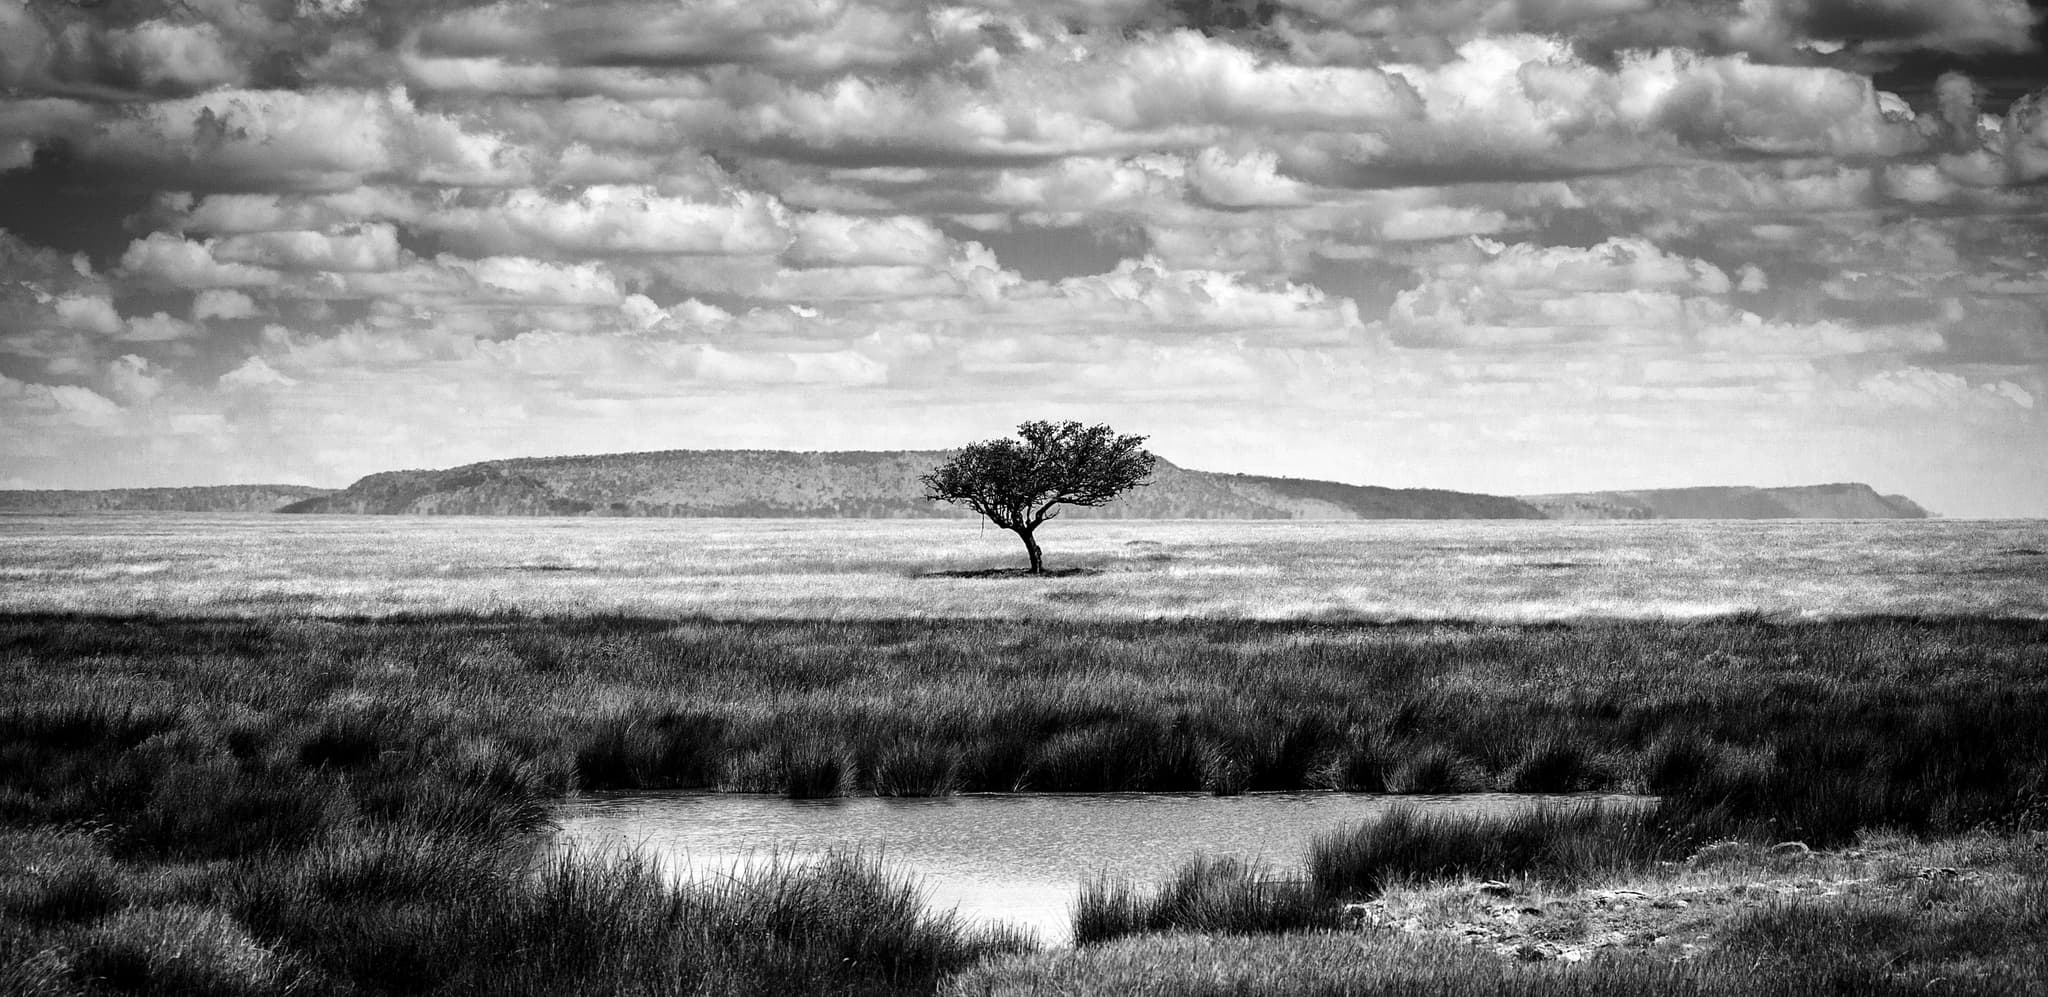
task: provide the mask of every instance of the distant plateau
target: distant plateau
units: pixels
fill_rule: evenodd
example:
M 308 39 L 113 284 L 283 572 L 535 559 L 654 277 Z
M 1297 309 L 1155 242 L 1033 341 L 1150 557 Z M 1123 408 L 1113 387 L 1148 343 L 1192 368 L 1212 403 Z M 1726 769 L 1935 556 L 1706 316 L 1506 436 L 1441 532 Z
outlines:
M 943 451 L 796 452 L 756 450 L 678 450 L 672 451 L 495 460 L 446 469 L 379 472 L 338 490 L 286 485 L 243 485 L 95 490 L 0 490 L 0 513 L 61 513 L 128 511 L 410 515 L 827 518 L 971 518 L 971 511 L 923 500 L 918 478 L 948 455 Z M 1066 509 L 1065 517 L 1121 519 L 1871 519 L 1928 518 L 1929 512 L 1905 496 L 1881 494 L 1865 483 L 1839 483 L 1789 487 L 1721 486 L 1503 496 L 1434 489 L 1400 489 L 1309 479 L 1221 473 L 1183 468 L 1161 459 L 1151 484 L 1098 509 Z

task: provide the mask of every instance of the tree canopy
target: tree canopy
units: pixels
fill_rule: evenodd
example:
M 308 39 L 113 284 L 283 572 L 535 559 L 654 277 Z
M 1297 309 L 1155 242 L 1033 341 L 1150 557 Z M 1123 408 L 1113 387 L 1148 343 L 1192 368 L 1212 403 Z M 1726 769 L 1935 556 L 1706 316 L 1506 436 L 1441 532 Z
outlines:
M 1027 421 L 1018 427 L 1017 436 L 971 443 L 921 479 L 927 499 L 964 504 L 1003 528 L 1018 533 L 1026 545 L 1034 573 L 1042 571 L 1042 557 L 1032 534 L 1038 526 L 1058 515 L 1058 506 L 1101 507 L 1126 490 L 1146 484 L 1153 471 L 1156 458 L 1143 448 L 1144 436 L 1118 434 L 1106 425 L 1085 426 L 1080 421 Z

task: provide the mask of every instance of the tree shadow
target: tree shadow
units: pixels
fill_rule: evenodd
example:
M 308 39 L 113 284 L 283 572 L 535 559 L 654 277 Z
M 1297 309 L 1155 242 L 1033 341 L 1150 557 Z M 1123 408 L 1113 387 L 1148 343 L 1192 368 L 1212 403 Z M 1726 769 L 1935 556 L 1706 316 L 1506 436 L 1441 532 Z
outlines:
M 1098 568 L 1077 567 L 1046 570 L 1034 576 L 1027 568 L 1019 567 L 932 571 L 915 574 L 919 578 L 958 578 L 979 579 L 1016 578 L 1020 579 L 1089 576 L 1099 575 L 1104 573 Z

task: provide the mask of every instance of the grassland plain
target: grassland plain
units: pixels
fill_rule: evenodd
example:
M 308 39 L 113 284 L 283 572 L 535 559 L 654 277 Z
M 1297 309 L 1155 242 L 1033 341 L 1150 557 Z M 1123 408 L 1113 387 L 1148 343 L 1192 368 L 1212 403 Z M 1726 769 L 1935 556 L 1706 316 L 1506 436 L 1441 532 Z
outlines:
M 2048 778 L 2048 629 L 2040 605 L 2040 525 L 1936 524 L 1922 536 L 1824 523 L 1802 548 L 1795 533 L 1633 532 L 1491 532 L 1477 524 L 1358 534 L 1123 523 L 1072 530 L 1074 562 L 1102 573 L 1046 580 L 931 576 L 1006 561 L 1004 547 L 925 550 L 901 524 L 692 524 L 696 543 L 665 563 L 648 524 L 434 524 L 414 534 L 379 521 L 9 520 L 0 666 L 0 993 L 316 993 L 1112 993 L 1151 967 L 1163 994 L 1211 987 L 1170 967 L 1229 963 L 1232 993 L 1807 993 L 1942 987 L 1995 994 L 2040 987 L 2045 924 L 2038 825 Z M 1199 864 L 1160 888 L 1103 883 L 1078 902 L 1090 946 L 1011 958 L 1024 944 L 923 910 L 906 882 L 859 856 L 706 886 L 676 886 L 632 858 L 535 862 L 551 799 L 578 788 L 695 787 L 805 795 L 1032 789 L 1644 790 L 1667 798 L 1658 810 L 1474 827 L 1406 819 L 1331 835 L 1295 874 Z M 1523 966 L 1419 932 L 1358 931 L 1336 920 L 1344 900 L 1399 906 L 1478 877 L 1512 877 L 1521 892 L 1663 882 L 1699 866 L 1718 839 L 1807 842 L 1833 876 L 1854 846 L 1877 871 L 1851 904 L 1792 900 L 1686 929 L 1712 937 L 1700 954 L 1616 953 L 1571 969 Z M 1599 594 L 1630 584 L 1703 600 L 1668 616 L 1613 618 Z M 1317 586 L 1387 585 L 1399 598 L 1332 615 Z M 1960 871 L 1920 891 L 1893 867 L 1919 859 Z M 1431 590 L 1476 620 L 1392 610 Z M 718 615 L 684 591 L 721 578 L 739 583 Z M 598 586 L 560 588 L 548 567 L 597 568 Z M 782 584 L 812 573 L 884 591 Z M 1408 622 L 1317 619 L 1384 612 Z
M 535 519 L 99 514 L 74 516 L 0 516 L 0 605 L 11 609 L 190 615 L 367 615 L 504 612 L 801 619 L 1157 619 L 1543 621 L 1591 617 L 1684 618 L 1750 612 L 1796 617 L 1921 614 L 2048 618 L 2048 523 L 1979 521 L 1763 522 L 1054 522 L 1042 537 L 1050 568 L 1075 574 L 1022 582 L 934 576 L 1020 566 L 1024 553 L 1013 535 L 965 521 Z

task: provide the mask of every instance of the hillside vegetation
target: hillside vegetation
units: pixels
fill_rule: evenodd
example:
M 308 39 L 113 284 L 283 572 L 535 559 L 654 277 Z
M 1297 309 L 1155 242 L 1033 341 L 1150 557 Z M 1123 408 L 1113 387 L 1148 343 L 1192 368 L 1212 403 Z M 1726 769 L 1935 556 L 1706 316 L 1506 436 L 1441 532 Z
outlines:
M 942 451 L 828 452 L 746 451 L 669 451 L 493 461 L 442 470 L 410 470 L 372 474 L 341 492 L 313 497 L 285 508 L 285 512 L 456 515 L 583 515 L 697 517 L 972 518 L 965 509 L 924 501 L 919 478 L 948 456 Z M 1514 498 L 1436 490 L 1379 488 L 1324 481 L 1223 474 L 1185 469 L 1161 460 L 1152 483 L 1098 509 L 1068 509 L 1062 515 L 1077 518 L 1152 519 L 1344 519 L 1545 518 L 1541 512 Z
M 112 511 L 213 512 L 270 512 L 288 504 L 331 493 L 330 489 L 291 485 L 229 485 L 221 486 L 108 489 L 104 490 L 0 490 L 0 512 L 31 513 L 56 513 Z
M 1884 495 L 1863 483 L 1835 483 L 1818 485 L 1768 488 L 1718 486 L 1647 490 L 1568 493 L 1522 496 L 1522 500 L 1552 519 L 1909 519 L 1928 518 L 1929 512 L 1903 495 Z

